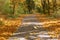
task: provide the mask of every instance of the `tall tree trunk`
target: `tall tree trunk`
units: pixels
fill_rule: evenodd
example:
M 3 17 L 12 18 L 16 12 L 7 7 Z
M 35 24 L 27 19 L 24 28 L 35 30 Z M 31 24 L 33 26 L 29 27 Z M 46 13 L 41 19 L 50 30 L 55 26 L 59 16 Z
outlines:
M 49 0 L 47 0 L 48 2 L 48 13 L 50 16 L 50 5 Z
M 45 11 L 45 0 L 41 0 L 42 3 L 43 13 L 46 14 Z
M 12 12 L 13 10 L 12 14 L 15 15 L 15 12 L 16 0 L 10 0 L 11 2 L 12 8 Z
M 32 11 L 35 7 L 35 4 L 33 0 L 26 0 L 26 2 L 29 13 L 32 13 Z
M 53 11 L 55 12 L 57 9 L 56 0 L 53 0 Z
M 13 14 L 15 14 L 15 4 L 14 2 L 13 9 Z

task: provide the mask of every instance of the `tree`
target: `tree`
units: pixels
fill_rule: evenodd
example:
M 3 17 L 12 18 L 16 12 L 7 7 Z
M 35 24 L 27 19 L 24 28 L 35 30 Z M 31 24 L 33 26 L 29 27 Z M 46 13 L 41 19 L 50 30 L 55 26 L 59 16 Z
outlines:
M 46 8 L 46 0 L 41 0 L 42 7 L 43 9 L 43 13 L 46 14 L 46 10 L 45 12 Z
M 16 0 L 11 0 L 11 4 L 12 6 L 11 7 L 13 11 L 12 14 L 15 14 L 15 12 Z
M 52 0 L 53 2 L 53 10 L 55 13 L 55 10 L 57 14 L 57 5 L 56 0 Z
M 10 4 L 10 0 L 0 0 L 0 10 L 1 14 L 8 16 L 9 15 L 12 13 L 12 10 L 9 5 L 10 5 L 9 2 Z
M 42 0 L 42 4 L 41 2 L 42 6 L 44 15 L 45 14 L 49 14 L 50 16 L 50 4 L 49 0 Z
M 48 4 L 48 8 L 47 6 L 48 10 L 48 14 L 50 14 L 50 4 L 49 0 L 47 0 Z
M 26 0 L 26 2 L 29 13 L 32 13 L 32 10 L 35 9 L 35 4 L 33 0 Z

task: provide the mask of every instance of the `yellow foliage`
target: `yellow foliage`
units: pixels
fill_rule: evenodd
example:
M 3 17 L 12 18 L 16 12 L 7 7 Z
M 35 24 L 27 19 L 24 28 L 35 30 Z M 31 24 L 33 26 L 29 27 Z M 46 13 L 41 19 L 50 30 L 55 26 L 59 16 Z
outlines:
M 8 40 L 6 38 L 2 37 L 0 37 L 0 40 Z
M 6 35 L 4 36 L 10 35 L 11 37 L 12 33 L 10 32 L 4 32 L 0 35 Z
M 19 1 L 23 3 L 25 1 L 26 0 L 21 0 Z
M 4 25 L 9 26 L 15 26 L 13 25 L 19 26 L 21 24 L 21 20 L 4 20 L 3 23 L 4 21 Z
M 55 33 L 55 31 L 53 32 L 48 32 L 49 35 L 53 38 L 58 37 L 58 34 Z

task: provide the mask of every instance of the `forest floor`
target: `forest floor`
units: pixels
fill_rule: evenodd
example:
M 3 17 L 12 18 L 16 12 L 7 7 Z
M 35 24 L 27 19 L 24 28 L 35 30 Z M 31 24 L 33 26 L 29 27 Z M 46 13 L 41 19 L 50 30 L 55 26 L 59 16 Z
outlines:
M 5 18 L 5 16 L 3 15 L 0 16 L 0 40 L 4 40 L 4 38 L 7 34 L 7 36 L 8 38 L 11 34 L 12 36 L 12 33 L 16 31 L 18 27 L 22 24 L 22 21 L 25 16 L 36 15 L 37 20 L 41 22 L 42 24 L 43 22 L 43 27 L 44 27 L 49 30 L 54 31 L 56 32 L 57 30 L 57 34 L 60 30 L 60 19 L 58 18 L 53 18 L 46 16 L 48 15 L 40 14 L 24 14 L 20 15 L 20 17 L 13 19 Z M 55 29 L 50 28 L 53 27 Z M 4 37 L 2 36 L 4 35 Z

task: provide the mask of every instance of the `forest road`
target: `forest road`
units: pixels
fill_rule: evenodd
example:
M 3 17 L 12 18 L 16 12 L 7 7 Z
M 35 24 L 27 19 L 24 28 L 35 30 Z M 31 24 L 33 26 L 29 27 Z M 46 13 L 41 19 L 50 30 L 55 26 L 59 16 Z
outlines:
M 47 29 L 42 28 L 42 26 L 40 25 L 35 25 L 39 23 L 39 22 L 36 17 L 35 15 L 31 15 L 33 16 L 28 16 L 24 17 L 24 19 L 22 21 L 22 25 L 18 28 L 16 32 L 14 33 L 13 34 L 9 39 L 11 40 L 12 39 L 16 39 L 17 38 L 19 40 L 23 40 L 24 39 L 25 40 L 26 35 L 28 39 L 29 40 L 31 40 L 39 37 L 40 38 L 42 39 L 40 40 L 44 39 L 42 40 L 46 40 L 51 39 L 51 37 L 46 30 Z M 54 40 L 53 38 L 52 40 Z M 31 33 L 32 33 L 32 34 L 31 35 Z

